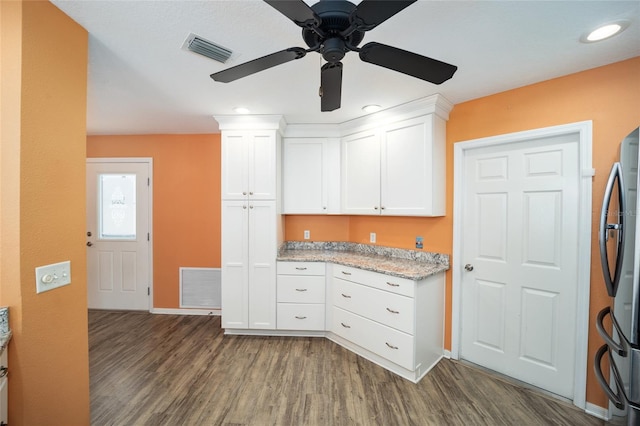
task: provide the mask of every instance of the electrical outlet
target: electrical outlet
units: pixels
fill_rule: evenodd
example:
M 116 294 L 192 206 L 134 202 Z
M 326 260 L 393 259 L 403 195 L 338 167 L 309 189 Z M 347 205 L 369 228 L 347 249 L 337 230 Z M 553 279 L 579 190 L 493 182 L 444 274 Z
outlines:
M 66 261 L 58 263 L 47 265 L 35 268 L 36 280 L 36 292 L 40 293 L 54 289 L 71 283 L 71 278 L 70 261 Z
M 376 234 L 375 232 L 371 232 L 370 235 L 370 243 L 376 243 Z
M 310 239 L 310 231 L 308 230 L 304 230 L 304 239 L 306 240 Z
M 423 249 L 423 237 L 417 235 L 415 243 L 415 248 L 418 249 Z

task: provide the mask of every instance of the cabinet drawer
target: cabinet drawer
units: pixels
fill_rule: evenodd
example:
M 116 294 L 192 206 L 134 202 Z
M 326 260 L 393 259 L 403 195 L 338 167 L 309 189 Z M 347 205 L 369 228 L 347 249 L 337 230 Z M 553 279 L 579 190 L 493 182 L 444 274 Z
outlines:
M 412 336 L 336 307 L 334 307 L 333 312 L 332 331 L 336 334 L 368 350 L 393 362 L 411 371 L 415 370 L 414 359 L 414 337 Z
M 300 303 L 325 303 L 325 276 L 314 276 L 278 275 L 277 280 L 277 302 Z
M 277 262 L 277 274 L 288 275 L 325 275 L 325 262 L 289 262 L 283 261 L 281 262 Z
M 414 298 L 415 288 L 415 282 L 411 280 L 360 269 L 336 264 L 333 268 L 333 276 L 335 277 L 384 290 Z
M 277 328 L 281 330 L 325 330 L 325 304 L 304 304 L 282 303 L 278 303 L 277 308 Z
M 396 294 L 336 278 L 334 278 L 333 287 L 334 291 L 333 300 L 334 305 L 351 312 L 358 314 L 367 318 L 407 333 L 413 335 L 414 333 L 414 299 L 409 297 Z

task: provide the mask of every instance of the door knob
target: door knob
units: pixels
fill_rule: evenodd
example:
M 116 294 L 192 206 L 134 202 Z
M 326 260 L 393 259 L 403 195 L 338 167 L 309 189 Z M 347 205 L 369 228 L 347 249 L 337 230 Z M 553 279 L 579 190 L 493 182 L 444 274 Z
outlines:
M 92 242 L 88 242 L 85 244 L 89 247 L 90 247 L 94 244 Z
M 87 234 L 87 236 L 91 237 L 92 236 L 92 232 L 90 231 L 88 231 Z
M 466 264 L 464 267 L 465 270 L 469 271 L 473 271 L 474 268 L 473 265 L 469 264 Z

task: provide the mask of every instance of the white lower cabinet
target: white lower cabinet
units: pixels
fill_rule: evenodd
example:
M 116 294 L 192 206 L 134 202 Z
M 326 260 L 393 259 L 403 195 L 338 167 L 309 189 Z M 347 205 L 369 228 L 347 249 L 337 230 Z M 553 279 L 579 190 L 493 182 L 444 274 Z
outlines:
M 0 356 L 0 425 L 8 425 L 8 379 L 7 375 L 8 369 L 8 360 L 7 350 L 5 349 Z
M 444 273 L 439 273 L 418 281 L 346 266 L 316 262 L 278 261 L 277 266 L 277 330 L 295 335 L 304 334 L 325 336 L 346 348 L 411 381 L 417 382 L 443 357 L 444 329 Z
M 332 293 L 333 307 L 330 331 L 336 336 L 335 341 L 386 368 L 414 382 L 418 381 L 443 357 L 444 321 L 444 273 L 437 274 L 420 281 L 415 281 L 339 265 L 334 265 L 333 270 Z
M 277 330 L 297 330 L 322 331 L 326 330 L 325 321 L 325 264 L 317 262 L 277 262 Z

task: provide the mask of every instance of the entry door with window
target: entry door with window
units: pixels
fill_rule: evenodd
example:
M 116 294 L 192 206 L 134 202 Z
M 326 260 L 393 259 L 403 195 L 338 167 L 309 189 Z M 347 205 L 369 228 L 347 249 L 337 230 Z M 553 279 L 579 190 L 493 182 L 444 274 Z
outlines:
M 151 159 L 124 160 L 87 159 L 87 231 L 86 235 L 87 255 L 88 308 L 95 309 L 150 310 L 150 181 Z

